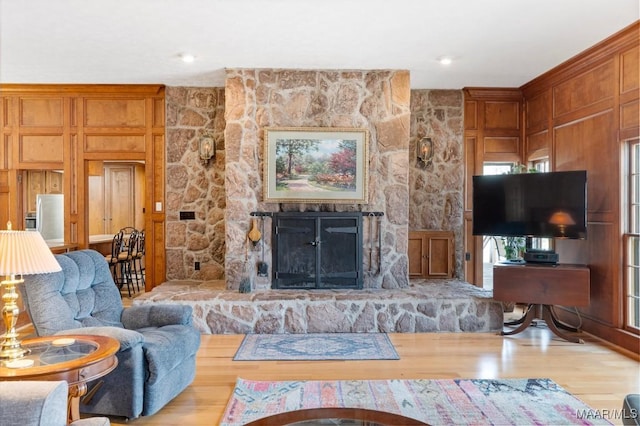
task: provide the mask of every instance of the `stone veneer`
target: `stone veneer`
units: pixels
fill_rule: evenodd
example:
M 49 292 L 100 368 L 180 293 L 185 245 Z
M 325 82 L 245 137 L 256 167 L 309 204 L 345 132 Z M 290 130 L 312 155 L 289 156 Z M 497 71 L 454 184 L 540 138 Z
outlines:
M 215 88 L 166 87 L 166 106 L 167 167 L 166 174 L 166 273 L 168 279 L 187 279 L 208 280 L 224 278 L 224 211 L 226 204 L 224 188 L 225 155 L 224 134 L 224 88 Z M 201 163 L 198 153 L 198 140 L 205 131 L 213 135 L 216 146 L 216 156 L 207 166 Z M 195 220 L 179 221 L 179 211 L 195 211 Z M 201 269 L 196 271 L 193 264 L 200 261 Z
M 463 268 L 464 236 L 463 231 L 464 188 L 463 94 L 460 90 L 411 90 L 410 162 L 411 166 L 409 177 L 409 229 L 446 230 L 454 232 L 455 242 L 455 276 L 461 279 L 464 275 Z M 425 165 L 417 160 L 416 143 L 424 137 L 431 137 L 433 142 L 434 156 L 430 165 Z
M 226 230 L 225 278 L 230 289 L 237 289 L 243 280 L 251 280 L 253 288 L 266 289 L 271 285 L 269 278 L 258 278 L 255 269 L 262 249 L 249 247 L 247 236 L 250 226 L 250 211 L 383 211 L 382 265 L 381 272 L 365 274 L 364 288 L 399 288 L 408 286 L 408 243 L 409 155 L 410 94 L 409 73 L 403 70 L 341 71 L 317 71 L 258 69 L 228 69 L 225 87 L 225 134 L 226 156 L 225 182 L 226 198 L 225 222 Z M 363 128 L 369 130 L 369 203 L 364 205 L 264 203 L 262 199 L 263 131 L 265 127 L 340 127 Z M 271 272 L 270 232 L 264 232 L 265 258 Z
M 157 303 L 181 304 L 193 306 L 193 323 L 203 334 L 288 333 L 354 332 L 494 332 L 502 329 L 503 321 L 502 304 L 491 299 L 492 292 L 480 289 L 460 280 L 411 280 L 409 287 L 398 289 L 373 289 L 342 291 L 324 290 L 271 290 L 242 293 L 226 289 L 223 281 L 205 282 L 183 281 L 167 282 L 134 299 L 133 305 Z
M 224 209 L 226 205 L 224 181 L 225 166 L 224 119 L 224 88 L 166 87 L 167 129 L 167 277 L 171 280 L 191 279 L 206 280 L 222 278 L 225 272 Z M 463 204 L 463 98 L 461 90 L 412 90 L 410 104 L 409 177 L 409 229 L 453 230 L 455 235 L 456 257 L 455 276 L 463 278 L 463 233 L 462 226 Z M 217 157 L 206 168 L 197 159 L 197 137 L 204 131 L 213 131 L 217 148 Z M 427 135 L 434 139 L 434 156 L 432 165 L 425 167 L 416 161 L 416 141 Z M 196 211 L 196 221 L 179 221 L 180 210 Z M 194 261 L 201 262 L 201 271 L 194 271 Z M 290 205 L 289 208 L 300 209 L 301 205 Z

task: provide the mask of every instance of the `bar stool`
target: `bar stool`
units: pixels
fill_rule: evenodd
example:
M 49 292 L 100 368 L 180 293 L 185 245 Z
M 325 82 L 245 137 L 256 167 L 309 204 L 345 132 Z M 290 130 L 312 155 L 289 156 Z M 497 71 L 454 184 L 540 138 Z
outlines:
M 118 257 L 122 249 L 123 236 L 123 232 L 121 231 L 114 235 L 111 245 L 111 254 L 104 256 L 108 264 L 112 274 L 114 282 L 118 287 L 120 289 L 122 285 L 118 278 L 117 270 L 118 262 Z
M 139 277 L 144 289 L 145 284 L 145 280 L 143 260 L 145 253 L 145 230 L 140 230 L 137 235 L 137 246 L 133 254 L 133 271 L 136 277 L 136 284 L 139 292 L 140 289 L 138 285 L 138 279 Z
M 121 289 L 126 283 L 127 287 L 128 295 L 130 298 L 132 294 L 133 280 L 132 268 L 133 260 L 133 251 L 137 243 L 137 233 L 139 232 L 132 228 L 124 228 L 119 231 L 123 234 L 123 242 L 121 246 L 121 250 L 117 257 L 117 264 L 119 265 L 120 273 L 120 283 L 119 288 Z M 126 231 L 131 231 L 127 233 Z

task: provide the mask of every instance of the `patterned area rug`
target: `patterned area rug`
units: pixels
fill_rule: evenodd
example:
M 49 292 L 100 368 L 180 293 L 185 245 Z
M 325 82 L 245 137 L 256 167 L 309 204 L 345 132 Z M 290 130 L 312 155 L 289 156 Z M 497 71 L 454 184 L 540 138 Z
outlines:
M 314 334 L 247 334 L 234 357 L 234 360 L 374 360 L 397 360 L 399 357 L 387 334 L 381 333 L 318 333 Z
M 251 381 L 239 379 L 224 412 L 221 424 L 226 426 L 239 425 L 274 414 L 308 408 L 337 407 L 365 408 L 395 413 L 422 421 L 430 425 L 608 425 L 612 424 L 596 415 L 597 411 L 570 394 L 550 379 L 512 379 L 490 380 L 471 379 L 441 380 L 307 381 Z

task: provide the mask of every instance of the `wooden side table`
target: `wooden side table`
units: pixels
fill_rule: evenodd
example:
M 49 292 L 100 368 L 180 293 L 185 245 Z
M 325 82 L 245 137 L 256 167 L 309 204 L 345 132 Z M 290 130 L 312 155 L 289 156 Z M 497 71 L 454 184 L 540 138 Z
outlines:
M 527 303 L 528 307 L 523 318 L 504 324 L 508 326 L 519 326 L 515 329 L 507 332 L 503 331 L 501 335 L 509 335 L 516 334 L 526 329 L 532 322 L 536 318 L 544 319 L 550 330 L 563 339 L 576 343 L 584 343 L 581 339 L 565 334 L 560 329 L 575 332 L 580 331 L 562 322 L 555 317 L 553 310 L 553 305 L 570 306 L 588 306 L 590 299 L 590 272 L 588 267 L 584 265 L 562 264 L 495 264 L 493 271 L 493 299 L 499 301 L 508 302 Z
M 33 361 L 33 365 L 22 368 L 9 368 L 10 360 L 0 360 L 0 380 L 66 380 L 69 386 L 68 407 L 68 420 L 71 422 L 79 419 L 79 399 L 87 393 L 87 383 L 103 376 L 115 369 L 118 363 L 116 355 L 120 346 L 118 340 L 105 336 L 83 335 L 56 335 L 23 340 L 22 347 L 31 351 L 22 360 Z

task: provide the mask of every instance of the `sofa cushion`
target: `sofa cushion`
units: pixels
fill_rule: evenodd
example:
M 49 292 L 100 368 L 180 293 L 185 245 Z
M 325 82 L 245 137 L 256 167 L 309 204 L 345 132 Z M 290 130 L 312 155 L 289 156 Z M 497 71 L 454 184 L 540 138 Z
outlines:
M 635 426 L 640 425 L 640 394 L 629 394 L 624 398 L 623 405 L 623 413 L 622 420 L 624 425 L 631 425 Z
M 150 385 L 162 379 L 164 375 L 176 368 L 181 363 L 195 354 L 199 348 L 200 342 L 200 333 L 191 326 L 179 325 L 168 325 L 163 327 L 153 328 L 145 328 L 136 330 L 144 336 L 143 348 L 148 365 L 148 375 L 147 382 Z

